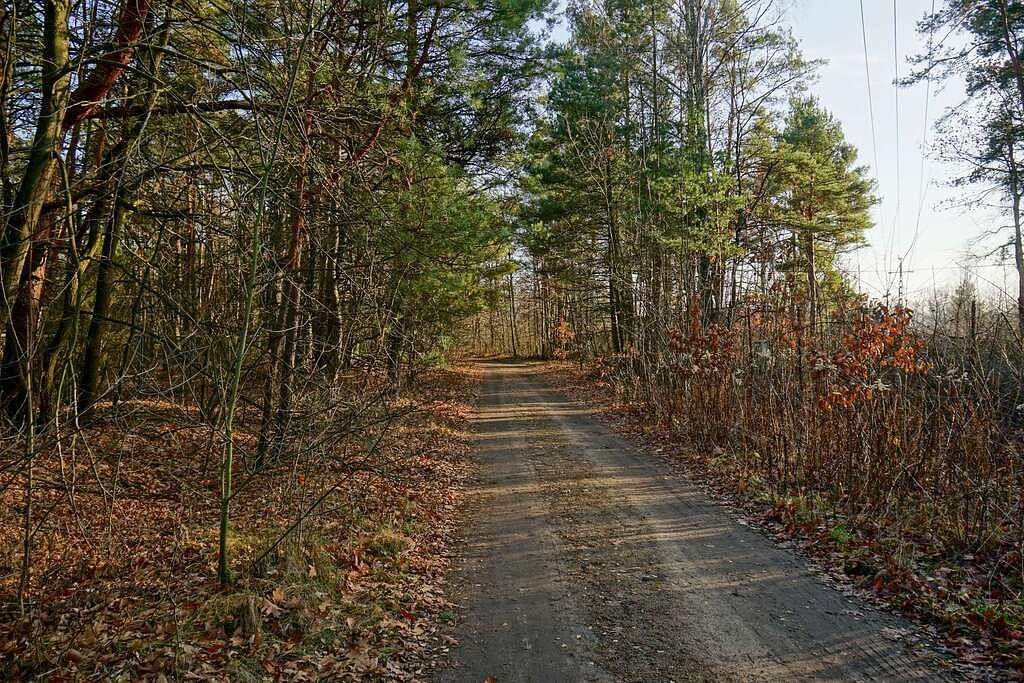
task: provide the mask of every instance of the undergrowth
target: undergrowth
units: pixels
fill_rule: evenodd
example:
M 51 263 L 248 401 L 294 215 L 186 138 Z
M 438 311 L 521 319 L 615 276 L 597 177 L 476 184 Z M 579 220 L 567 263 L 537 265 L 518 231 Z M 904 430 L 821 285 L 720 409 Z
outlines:
M 764 518 L 809 541 L 857 582 L 905 611 L 943 626 L 949 643 L 976 659 L 988 657 L 1003 665 L 1024 668 L 1024 456 L 1018 352 L 1010 345 L 986 351 L 976 339 L 971 354 L 957 353 L 915 328 L 911 311 L 854 301 L 837 311 L 828 330 L 812 336 L 785 317 L 768 317 L 750 309 L 729 325 L 692 326 L 673 332 L 659 364 L 652 365 L 649 354 L 612 356 L 580 362 L 577 373 L 626 419 L 625 426 L 654 440 L 657 448 L 689 463 L 688 470 L 756 507 Z
M 294 459 L 265 474 L 256 486 L 245 486 L 242 473 L 229 537 L 235 581 L 225 589 L 215 581 L 217 492 L 211 468 L 203 467 L 209 437 L 200 430 L 177 430 L 172 440 L 143 436 L 169 432 L 174 424 L 140 423 L 130 435 L 108 434 L 99 426 L 81 436 L 78 448 L 91 447 L 95 466 L 61 470 L 61 453 L 39 456 L 36 467 L 53 484 L 46 500 L 50 511 L 37 532 L 31 602 L 22 618 L 16 604 L 20 493 L 15 485 L 5 490 L 2 524 L 4 618 L 0 623 L 0 673 L 5 679 L 70 677 L 243 680 L 344 678 L 405 680 L 423 678 L 449 646 L 437 633 L 445 611 L 446 548 L 454 528 L 459 492 L 469 468 L 464 433 L 467 403 L 477 379 L 467 371 L 431 371 L 402 399 L 411 405 L 370 458 L 319 459 L 315 473 Z M 328 491 L 324 502 L 285 533 L 320 494 Z M 117 448 L 115 489 L 111 460 L 102 456 Z

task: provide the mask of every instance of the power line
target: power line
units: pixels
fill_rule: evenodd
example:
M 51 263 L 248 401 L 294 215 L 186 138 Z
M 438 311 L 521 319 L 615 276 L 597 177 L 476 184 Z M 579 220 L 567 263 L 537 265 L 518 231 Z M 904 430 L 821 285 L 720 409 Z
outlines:
M 899 225 L 901 209 L 901 153 L 899 78 L 899 55 L 898 32 L 898 13 L 897 0 L 893 0 L 893 47 L 895 79 L 894 83 L 895 105 L 895 162 L 896 179 L 895 196 L 895 212 L 892 231 L 890 239 L 890 252 L 896 248 L 896 236 Z
M 902 271 L 902 256 L 897 254 L 897 237 L 900 220 L 901 206 L 901 197 L 900 188 L 902 179 L 901 168 L 901 153 L 899 78 L 898 6 L 897 0 L 893 0 L 892 7 L 892 30 L 894 69 L 894 77 L 893 84 L 895 100 L 895 117 L 894 121 L 895 131 L 895 169 L 896 181 L 894 197 L 895 201 L 895 209 L 889 234 L 884 253 L 884 263 L 887 270 L 894 268 L 891 258 L 895 254 L 898 266 L 895 270 L 898 280 L 890 279 L 886 284 L 887 298 L 894 284 L 897 286 L 897 294 L 901 297 L 903 284 Z
M 929 111 L 931 91 L 931 80 L 930 71 L 926 76 L 926 85 L 924 109 L 924 116 L 921 140 L 921 159 L 919 183 L 919 204 L 916 218 L 913 238 L 903 258 L 911 256 L 917 245 L 920 232 L 921 222 L 927 189 L 925 175 L 929 121 Z M 933 29 L 929 28 L 927 49 L 931 53 L 934 38 Z M 930 14 L 935 15 L 935 0 L 932 0 Z
M 877 178 L 880 168 L 878 160 L 878 150 L 874 108 L 869 61 L 863 0 L 860 0 L 860 12 L 865 69 L 867 88 L 872 139 L 872 147 L 874 162 L 875 174 Z
M 904 269 L 904 274 L 911 274 L 938 271 L 954 271 L 967 269 L 971 270 L 985 268 L 1008 268 L 1012 264 L 1004 263 L 980 263 L 976 264 L 965 264 L 938 266 L 927 266 L 918 268 Z M 881 274 L 892 275 L 898 271 L 883 269 L 864 269 L 858 268 L 858 274 Z

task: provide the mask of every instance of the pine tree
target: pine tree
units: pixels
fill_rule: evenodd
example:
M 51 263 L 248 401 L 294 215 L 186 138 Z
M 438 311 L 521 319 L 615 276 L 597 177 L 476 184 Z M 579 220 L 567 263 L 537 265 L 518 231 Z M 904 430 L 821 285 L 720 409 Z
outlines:
M 799 268 L 804 272 L 809 326 L 812 333 L 816 331 L 822 301 L 821 290 L 822 273 L 833 268 L 835 254 L 862 243 L 865 230 L 871 226 L 870 208 L 877 201 L 873 194 L 873 181 L 868 179 L 866 168 L 856 166 L 857 156 L 855 148 L 846 141 L 839 123 L 812 97 L 792 99 L 778 146 L 779 171 L 774 179 L 776 219 L 791 235 L 790 268 Z

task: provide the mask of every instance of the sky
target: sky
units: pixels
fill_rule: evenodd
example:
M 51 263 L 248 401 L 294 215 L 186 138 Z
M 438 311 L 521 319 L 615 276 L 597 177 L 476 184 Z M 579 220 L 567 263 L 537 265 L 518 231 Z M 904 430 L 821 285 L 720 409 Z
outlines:
M 908 56 L 922 52 L 928 37 L 917 34 L 917 23 L 931 8 L 934 0 L 863 0 L 863 31 L 859 0 L 784 0 L 783 20 L 789 24 L 806 57 L 829 60 L 810 89 L 841 122 L 847 137 L 860 150 L 860 160 L 872 167 L 881 201 L 874 211 L 875 227 L 867 233 L 868 245 L 846 258 L 847 266 L 863 291 L 878 297 L 898 298 L 900 291 L 899 266 L 903 262 L 903 297 L 913 303 L 926 299 L 933 290 L 955 286 L 964 275 L 964 265 L 970 265 L 969 275 L 983 291 L 996 296 L 1013 290 L 1016 274 L 1008 257 L 1002 262 L 999 254 L 982 259 L 1000 241 L 977 238 L 1007 220 L 993 211 L 981 209 L 967 210 L 957 206 L 971 191 L 948 186 L 959 170 L 933 158 L 929 144 L 934 138 L 934 121 L 949 107 L 961 104 L 965 96 L 962 82 L 922 84 L 896 89 L 894 79 L 909 72 Z M 866 71 L 870 73 L 871 101 L 874 112 L 874 137 Z

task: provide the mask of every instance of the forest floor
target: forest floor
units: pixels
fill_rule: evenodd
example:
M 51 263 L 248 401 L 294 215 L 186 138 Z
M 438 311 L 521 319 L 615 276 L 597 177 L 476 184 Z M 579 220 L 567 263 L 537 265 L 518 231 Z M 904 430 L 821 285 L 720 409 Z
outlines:
M 965 668 L 935 646 L 930 633 L 871 604 L 791 548 L 793 544 L 768 537 L 734 509 L 714 501 L 706 490 L 669 465 L 621 437 L 599 419 L 598 410 L 573 400 L 546 375 L 544 364 L 487 360 L 481 398 L 473 416 L 475 448 L 481 471 L 469 499 L 467 538 L 453 584 L 463 611 L 451 667 L 437 673 L 437 681 L 628 680 L 787 680 L 805 678 L 856 680 L 936 680 L 975 677 L 981 671 Z
M 471 472 L 465 422 L 479 380 L 470 370 L 428 372 L 404 397 L 405 416 L 394 423 L 368 460 L 342 455 L 362 452 L 358 433 L 340 457 L 296 465 L 291 459 L 267 470 L 252 486 L 241 462 L 238 472 L 230 538 L 238 577 L 225 589 L 216 584 L 218 491 L 216 432 L 202 425 L 189 428 L 178 406 L 142 406 L 130 424 L 100 419 L 76 436 L 74 452 L 41 453 L 36 460 L 38 526 L 33 547 L 30 598 L 23 617 L 15 600 L 20 564 L 20 523 L 24 492 L 18 480 L 5 479 L 0 490 L 0 680 L 421 680 L 447 653 L 450 643 L 440 628 L 452 618 L 444 587 L 462 490 Z M 327 495 L 302 525 L 301 544 L 295 534 L 256 570 L 248 563 L 311 501 Z M 254 442 L 258 420 L 248 420 L 239 427 L 246 444 Z

